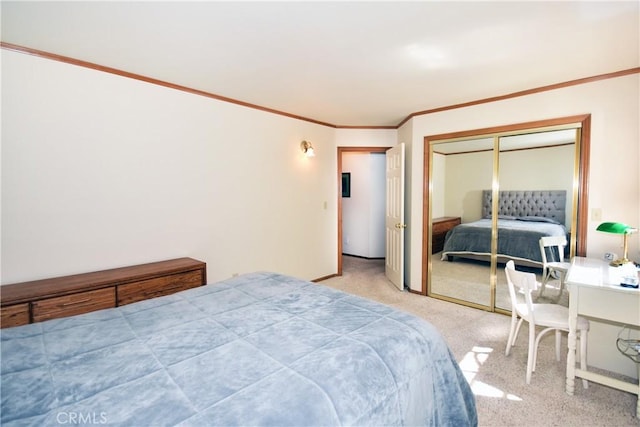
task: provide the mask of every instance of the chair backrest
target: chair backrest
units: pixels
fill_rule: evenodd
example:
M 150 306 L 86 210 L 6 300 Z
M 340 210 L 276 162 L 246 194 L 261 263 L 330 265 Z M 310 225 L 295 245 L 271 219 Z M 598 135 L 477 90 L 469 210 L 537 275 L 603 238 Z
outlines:
M 520 271 L 516 270 L 514 262 L 511 260 L 506 263 L 505 270 L 512 306 L 512 310 L 530 322 L 535 324 L 533 300 L 531 293 L 537 289 L 537 281 L 534 273 Z M 523 295 L 527 308 L 526 312 L 518 309 L 518 294 Z
M 543 264 L 547 264 L 550 261 L 555 261 L 564 262 L 564 249 L 567 244 L 567 240 L 565 236 L 546 236 L 540 238 L 539 243 L 541 254 Z M 557 257 L 557 259 L 550 258 L 549 260 L 548 255 L 547 248 L 552 251 L 555 247 L 558 254 L 551 252 L 551 257 Z

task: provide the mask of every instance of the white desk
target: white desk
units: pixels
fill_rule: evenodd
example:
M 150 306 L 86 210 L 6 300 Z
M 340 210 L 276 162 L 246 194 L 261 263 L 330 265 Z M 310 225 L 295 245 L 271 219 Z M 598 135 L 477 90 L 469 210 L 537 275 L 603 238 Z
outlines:
M 569 395 L 573 395 L 574 389 L 575 377 L 579 377 L 611 387 L 626 391 L 640 396 L 640 383 L 632 383 L 576 368 L 576 320 L 578 315 L 615 322 L 622 324 L 640 326 L 640 290 L 620 287 L 616 279 L 616 272 L 615 267 L 610 267 L 607 262 L 601 260 L 578 257 L 574 257 L 566 281 L 570 295 L 569 302 L 569 325 L 566 390 Z M 636 414 L 640 419 L 640 398 L 637 403 Z M 613 343 L 611 351 L 618 351 Z

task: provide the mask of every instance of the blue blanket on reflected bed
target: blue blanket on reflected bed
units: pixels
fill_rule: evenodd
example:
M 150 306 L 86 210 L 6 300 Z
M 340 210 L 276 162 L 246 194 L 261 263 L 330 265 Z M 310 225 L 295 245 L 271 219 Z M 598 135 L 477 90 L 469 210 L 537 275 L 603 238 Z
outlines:
M 497 254 L 515 259 L 531 261 L 541 264 L 542 260 L 539 243 L 540 238 L 544 236 L 566 236 L 567 232 L 565 226 L 543 218 L 527 217 L 516 219 L 498 219 L 498 243 Z M 492 219 L 486 218 L 472 222 L 461 224 L 450 230 L 446 236 L 441 259 L 445 260 L 450 256 L 469 254 L 491 254 L 492 230 Z M 547 261 L 559 261 L 557 251 L 547 250 Z
M 478 425 L 474 396 L 442 337 L 429 322 L 392 308 L 316 284 L 273 273 L 252 273 L 179 293 L 93 313 L 1 330 L 1 422 L 3 426 L 101 425 L 150 426 L 324 426 L 353 425 L 374 426 L 407 425 L 457 426 Z

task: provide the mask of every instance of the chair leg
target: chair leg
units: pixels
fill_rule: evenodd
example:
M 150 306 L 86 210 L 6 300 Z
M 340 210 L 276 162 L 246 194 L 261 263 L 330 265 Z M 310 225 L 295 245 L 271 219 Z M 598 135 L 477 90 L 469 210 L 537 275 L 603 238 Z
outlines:
M 533 360 L 533 364 L 532 371 L 535 372 L 537 361 L 537 350 L 539 346 L 539 343 L 543 337 L 544 336 L 549 332 L 554 330 L 557 334 L 558 330 L 557 329 L 552 327 L 549 327 L 539 332 L 535 340 L 533 354 L 534 355 Z M 558 336 L 556 334 L 556 354 L 559 354 Z
M 536 348 L 535 343 L 536 339 L 535 334 L 535 325 L 529 322 L 529 338 L 527 364 L 526 379 L 526 383 L 530 384 L 531 377 L 533 373 L 536 354 Z
M 580 367 L 583 371 L 587 369 L 587 340 L 588 330 L 584 329 L 580 331 L 579 337 L 580 341 Z M 588 382 L 586 379 L 582 379 L 583 386 L 584 390 L 588 388 Z
M 516 325 L 518 322 L 517 315 L 513 312 L 512 315 L 510 329 L 507 343 L 505 353 L 506 356 L 509 356 L 511 347 L 514 345 L 515 341 L 515 336 L 517 335 L 516 330 Z
M 515 333 L 512 340 L 512 346 L 514 346 L 518 336 L 520 328 L 524 320 L 523 318 L 520 318 L 517 324 L 516 328 Z
M 543 270 L 541 278 L 541 282 L 540 291 L 536 299 L 536 300 L 541 297 L 545 289 L 546 284 L 548 280 L 548 274 L 550 273 L 547 267 L 543 267 Z
M 566 272 L 561 271 L 557 271 L 558 275 L 559 275 L 560 287 L 559 291 L 557 295 L 554 299 L 555 302 L 558 302 L 562 296 L 565 285 Z
M 564 291 L 566 278 L 567 273 L 566 271 L 562 271 L 558 274 L 560 274 L 560 297 Z

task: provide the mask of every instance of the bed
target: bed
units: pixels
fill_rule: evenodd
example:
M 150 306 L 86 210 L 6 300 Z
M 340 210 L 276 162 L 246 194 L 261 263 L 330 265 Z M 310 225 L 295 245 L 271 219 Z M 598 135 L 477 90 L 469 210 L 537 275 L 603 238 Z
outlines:
M 163 296 L 103 310 L 1 329 L 1 422 L 2 426 L 85 425 L 173 426 L 258 425 L 286 426 L 387 425 L 477 425 L 475 401 L 469 386 L 443 338 L 429 322 L 390 307 L 317 284 L 275 273 L 257 272 Z
M 539 244 L 540 236 L 567 236 L 565 221 L 566 191 L 562 190 L 553 191 L 500 191 L 499 196 L 498 227 L 498 262 L 506 262 L 511 259 L 518 265 L 542 267 L 542 260 Z M 489 261 L 491 252 L 492 208 L 492 191 L 482 190 L 482 219 L 458 225 L 447 233 L 441 257 L 444 260 L 453 260 L 457 257 Z M 547 257 L 549 261 L 559 260 L 557 252 L 549 251 Z

